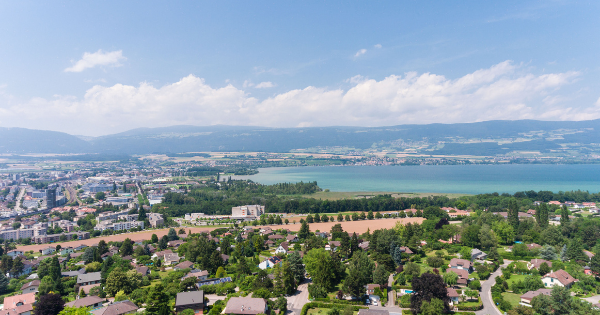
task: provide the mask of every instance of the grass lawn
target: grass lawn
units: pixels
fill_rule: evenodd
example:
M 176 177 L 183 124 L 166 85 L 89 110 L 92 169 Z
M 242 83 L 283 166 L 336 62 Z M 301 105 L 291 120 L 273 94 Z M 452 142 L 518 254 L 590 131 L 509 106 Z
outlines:
M 517 294 L 511 293 L 505 292 L 507 293 L 502 293 L 503 298 L 508 302 L 514 307 L 518 306 L 520 302 L 520 298 L 521 294 Z
M 512 274 L 510 278 L 511 279 L 506 280 L 509 286 L 509 288 L 511 287 L 512 283 L 520 281 L 522 281 L 529 275 L 518 275 Z

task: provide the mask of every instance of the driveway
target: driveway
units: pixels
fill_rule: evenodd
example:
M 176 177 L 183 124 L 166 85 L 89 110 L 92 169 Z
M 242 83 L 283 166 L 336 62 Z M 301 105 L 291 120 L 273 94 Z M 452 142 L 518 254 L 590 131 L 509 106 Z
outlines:
M 505 267 L 512 261 L 505 260 L 505 264 L 501 265 L 499 269 L 490 275 L 489 279 L 483 282 L 482 285 L 481 297 L 483 305 L 483 309 L 474 313 L 478 315 L 504 315 L 500 311 L 495 305 L 492 299 L 491 292 L 491 288 L 495 283 L 495 278 L 502 274 L 501 268 Z
M 306 281 L 300 285 L 297 290 L 295 294 L 288 297 L 286 297 L 288 304 L 287 306 L 289 311 L 293 312 L 295 315 L 299 315 L 303 306 L 308 302 L 308 284 L 311 283 Z
M 221 296 L 214 294 L 208 294 L 204 296 L 209 299 L 208 300 L 208 305 L 214 305 L 214 303 L 218 300 L 222 300 L 226 299 L 226 296 Z
M 590 302 L 592 304 L 596 304 L 600 302 L 600 295 L 596 295 L 588 298 L 583 298 L 583 300 Z

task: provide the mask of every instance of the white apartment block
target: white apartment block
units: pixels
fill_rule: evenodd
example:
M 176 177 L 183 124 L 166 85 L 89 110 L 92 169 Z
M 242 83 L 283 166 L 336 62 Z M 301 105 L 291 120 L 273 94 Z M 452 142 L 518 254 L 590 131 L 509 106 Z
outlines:
M 94 228 L 94 230 L 103 231 L 108 229 L 116 231 L 124 230 L 128 230 L 133 228 L 140 227 L 142 230 L 144 227 L 144 222 L 142 221 L 134 221 L 118 222 L 114 222 L 108 221 L 110 222 L 106 222 L 98 223 Z
M 247 206 L 232 207 L 232 217 L 257 217 L 265 213 L 265 206 L 257 205 L 245 205 Z

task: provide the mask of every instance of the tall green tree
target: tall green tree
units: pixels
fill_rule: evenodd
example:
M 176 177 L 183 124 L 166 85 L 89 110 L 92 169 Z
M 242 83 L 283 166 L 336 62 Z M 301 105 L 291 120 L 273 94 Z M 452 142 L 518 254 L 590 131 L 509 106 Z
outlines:
M 170 315 L 171 311 L 169 305 L 169 297 L 165 291 L 166 291 L 163 285 L 159 283 L 151 289 L 146 301 L 147 306 L 146 307 L 146 313 L 153 315 Z
M 518 206 L 518 205 L 515 199 L 514 198 L 509 201 L 508 208 L 508 220 L 511 225 L 512 225 L 514 230 L 517 230 L 519 225 Z
M 373 283 L 379 284 L 383 287 L 387 287 L 390 274 L 382 264 L 379 264 L 375 269 L 373 273 Z
M 336 276 L 334 264 L 332 258 L 329 253 L 322 248 L 316 248 L 318 249 L 313 249 L 306 253 L 304 259 L 306 271 L 310 274 L 314 284 L 323 288 L 327 291 L 329 291 L 334 287 Z
M 563 205 L 562 208 L 561 212 L 561 216 L 560 220 L 561 226 L 566 226 L 570 221 L 569 215 L 570 213 L 566 205 Z
M 119 252 L 122 257 L 126 256 L 133 255 L 133 242 L 128 238 L 126 238 L 122 243 L 121 248 L 120 246 Z
M 302 258 L 298 252 L 295 251 L 288 255 L 288 259 L 292 273 L 297 284 L 299 284 L 303 282 L 305 278 L 305 268 L 303 264 Z
M 58 315 L 64 308 L 65 302 L 59 294 L 54 293 L 50 294 L 46 294 L 39 297 L 37 304 L 34 310 L 34 315 Z
M 11 275 L 15 276 L 13 277 L 18 277 L 23 272 L 24 266 L 23 261 L 22 263 L 21 257 L 16 257 L 13 262 L 11 270 Z
M 538 225 L 543 229 L 549 226 L 549 221 L 548 212 L 549 212 L 548 207 L 546 203 L 542 203 L 538 208 L 536 211 L 536 218 Z
M 309 226 L 306 220 L 302 221 L 300 231 L 299 229 L 298 237 L 299 239 L 304 240 L 308 237 L 310 232 L 309 230 Z
M 118 291 L 122 290 L 127 294 L 132 292 L 128 277 L 125 272 L 123 272 L 120 268 L 116 268 L 111 271 L 107 279 L 106 280 L 106 284 L 104 288 L 105 292 L 112 296 L 116 295 Z
M 9 281 L 5 275 L 3 274 L 5 273 L 0 273 L 0 294 L 2 294 L 6 293 L 9 283 Z
M 348 274 L 344 282 L 343 291 L 353 296 L 359 296 L 364 290 L 365 286 L 373 281 L 373 272 L 375 268 L 375 264 L 373 260 L 367 256 L 365 252 L 361 251 L 354 254 L 352 260 L 349 265 Z

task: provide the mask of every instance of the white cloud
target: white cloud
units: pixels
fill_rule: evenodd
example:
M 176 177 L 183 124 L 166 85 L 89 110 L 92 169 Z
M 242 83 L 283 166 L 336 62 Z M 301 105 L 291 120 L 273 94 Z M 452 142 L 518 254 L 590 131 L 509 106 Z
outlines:
M 127 58 L 122 55 L 122 50 L 114 51 L 110 52 L 106 52 L 99 50 L 93 53 L 87 52 L 84 53 L 81 59 L 74 63 L 74 65 L 63 70 L 66 72 L 81 72 L 86 69 L 93 68 L 97 66 L 121 66 L 120 62 L 127 59 Z
M 243 86 L 243 88 L 251 87 L 255 85 L 250 81 L 249 80 L 245 80 L 242 86 Z
M 358 57 L 365 54 L 368 51 L 365 49 L 360 49 L 354 56 L 354 57 Z
M 276 85 L 269 81 L 265 81 L 267 82 L 262 82 L 256 85 L 255 88 L 260 89 L 265 88 L 269 88 L 276 87 L 274 86 Z
M 378 49 L 382 48 L 382 45 L 381 44 L 377 44 L 373 46 Z
M 470 122 L 503 119 L 581 120 L 600 118 L 600 98 L 596 103 L 574 106 L 568 97 L 560 97 L 560 88 L 570 84 L 580 76 L 578 72 L 555 73 L 538 75 L 528 72 L 524 66 L 506 61 L 488 68 L 478 70 L 455 79 L 450 79 L 438 74 L 409 72 L 403 75 L 391 75 L 379 81 L 358 76 L 347 79 L 352 86 L 346 90 L 310 86 L 285 92 L 262 100 L 249 96 L 247 92 L 229 84 L 223 87 L 212 87 L 205 83 L 204 79 L 190 75 L 174 83 L 158 87 L 145 82 L 135 86 L 119 84 L 108 86 L 97 85 L 87 90 L 83 97 L 60 96 L 53 99 L 35 98 L 25 102 L 18 102 L 6 94 L 3 98 L 7 100 L 0 103 L 0 114 L 3 126 L 58 130 L 74 134 L 99 135 L 118 132 L 140 127 L 156 127 L 182 124 L 197 125 L 212 125 L 216 124 L 268 126 L 273 127 L 349 125 L 362 126 L 379 126 L 407 124 Z

